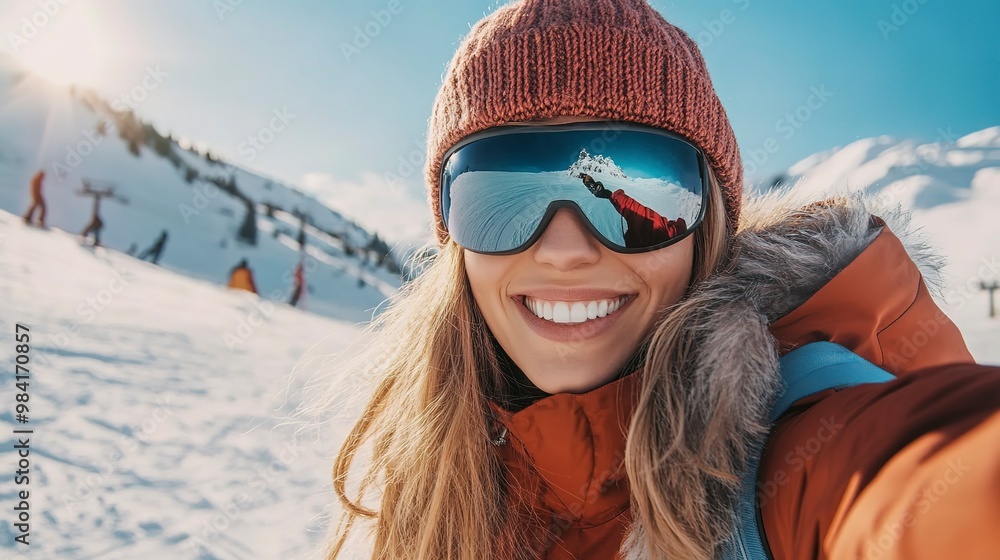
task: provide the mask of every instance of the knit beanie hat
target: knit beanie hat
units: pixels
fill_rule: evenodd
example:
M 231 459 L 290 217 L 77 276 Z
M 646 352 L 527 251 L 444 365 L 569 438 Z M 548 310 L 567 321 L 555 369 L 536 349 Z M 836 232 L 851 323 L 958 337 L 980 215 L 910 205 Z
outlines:
M 443 247 L 448 239 L 440 211 L 440 172 L 444 153 L 461 139 L 478 131 L 512 122 L 572 116 L 628 121 L 663 128 L 683 137 L 703 151 L 723 190 L 729 231 L 735 231 L 742 195 L 742 166 L 735 135 L 716 94 L 699 49 L 686 33 L 669 23 L 644 0 L 518 0 L 499 8 L 475 24 L 462 42 L 448 65 L 429 120 L 425 174 L 438 242 Z

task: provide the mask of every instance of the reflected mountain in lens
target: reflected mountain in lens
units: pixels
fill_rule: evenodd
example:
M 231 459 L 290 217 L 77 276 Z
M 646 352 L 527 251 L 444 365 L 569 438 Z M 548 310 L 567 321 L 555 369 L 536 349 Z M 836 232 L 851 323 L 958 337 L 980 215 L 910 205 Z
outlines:
M 578 159 L 567 171 L 568 174 L 575 177 L 582 173 L 592 176 L 600 175 L 613 177 L 624 179 L 628 178 L 622 169 L 609 157 L 601 155 L 594 156 L 590 154 L 584 147 L 580 152 Z

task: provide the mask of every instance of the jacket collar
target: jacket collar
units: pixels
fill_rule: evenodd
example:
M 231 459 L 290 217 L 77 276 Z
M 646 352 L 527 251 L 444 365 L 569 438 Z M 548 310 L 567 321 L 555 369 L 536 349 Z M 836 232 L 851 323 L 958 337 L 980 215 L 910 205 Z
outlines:
M 572 526 L 585 527 L 601 524 L 620 514 L 629 507 L 629 495 L 624 460 L 627 431 L 640 386 L 641 368 L 604 385 L 580 394 L 562 393 L 549 395 L 516 412 L 512 412 L 491 401 L 490 406 L 496 420 L 501 426 L 498 435 L 504 440 L 499 445 L 501 459 L 520 481 L 537 477 L 543 487 L 530 490 L 535 496 L 523 496 L 528 501 L 540 501 L 549 512 Z

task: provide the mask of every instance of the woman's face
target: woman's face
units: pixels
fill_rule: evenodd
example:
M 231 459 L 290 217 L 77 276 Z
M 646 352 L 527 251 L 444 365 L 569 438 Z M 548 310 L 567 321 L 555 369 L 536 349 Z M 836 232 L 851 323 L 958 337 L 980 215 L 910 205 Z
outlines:
M 464 250 L 467 272 L 474 297 L 491 331 L 505 351 L 535 385 L 547 393 L 582 393 L 607 383 L 622 367 L 664 308 L 678 301 L 684 294 L 691 278 L 693 262 L 693 235 L 660 250 L 634 254 L 616 253 L 601 244 L 570 209 L 560 208 L 535 244 L 521 253 L 501 256 L 485 255 Z M 580 121 L 593 119 L 561 117 L 540 122 L 548 123 Z M 537 316 L 525 306 L 526 302 L 554 320 L 548 320 Z M 559 320 L 577 321 L 585 317 L 585 321 L 563 323 Z

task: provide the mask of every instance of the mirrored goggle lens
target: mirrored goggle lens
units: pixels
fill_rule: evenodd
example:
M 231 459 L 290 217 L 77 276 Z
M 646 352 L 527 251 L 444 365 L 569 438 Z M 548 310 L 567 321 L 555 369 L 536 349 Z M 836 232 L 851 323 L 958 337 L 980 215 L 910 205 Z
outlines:
M 541 234 L 546 223 L 560 206 L 577 207 L 594 235 L 608 247 L 620 252 L 639 252 L 664 247 L 683 238 L 701 223 L 706 199 L 705 162 L 697 149 L 682 139 L 651 129 L 603 124 L 576 123 L 565 125 L 497 127 L 471 137 L 447 153 L 442 172 L 442 214 L 450 234 L 460 246 L 482 253 L 513 253 L 528 248 Z

